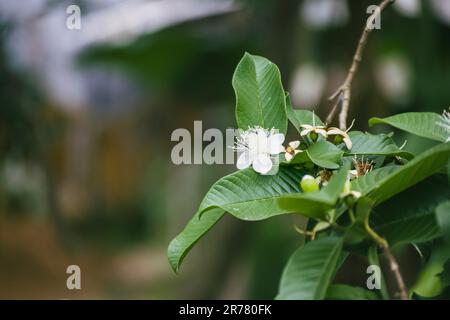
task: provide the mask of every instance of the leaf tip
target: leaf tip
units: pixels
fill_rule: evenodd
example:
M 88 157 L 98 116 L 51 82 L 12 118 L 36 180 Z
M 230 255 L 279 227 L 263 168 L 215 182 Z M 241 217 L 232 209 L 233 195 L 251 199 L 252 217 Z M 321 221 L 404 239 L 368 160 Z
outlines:
M 368 123 L 369 127 L 371 127 L 383 121 L 382 120 L 382 119 L 377 117 L 373 117 L 369 119 Z

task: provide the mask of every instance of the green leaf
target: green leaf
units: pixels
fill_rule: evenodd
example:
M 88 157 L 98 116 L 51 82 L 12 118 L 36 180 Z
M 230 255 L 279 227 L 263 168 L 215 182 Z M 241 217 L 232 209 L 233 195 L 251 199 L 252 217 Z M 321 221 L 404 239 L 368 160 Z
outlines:
M 311 111 L 307 110 L 299 109 L 294 109 L 291 102 L 289 94 L 286 94 L 286 112 L 289 120 L 299 133 L 303 130 L 300 127 L 300 125 L 305 124 L 313 125 L 313 124 L 321 126 L 324 125 L 320 118 Z
M 356 244 L 368 238 L 368 234 L 365 227 L 365 224 L 368 220 L 373 208 L 373 201 L 366 197 L 360 197 L 357 201 L 355 216 L 355 221 L 347 229 L 345 235 L 345 245 L 350 244 L 348 245 Z
M 338 169 L 342 163 L 343 151 L 334 145 L 327 141 L 321 140 L 320 142 L 314 143 L 305 150 L 307 151 L 303 152 L 297 153 L 293 159 L 289 162 L 282 162 L 285 164 L 292 165 L 309 163 L 312 162 L 316 165 L 322 168 L 331 169 Z
M 227 212 L 240 219 L 253 221 L 266 219 L 279 214 L 288 213 L 287 211 L 279 206 L 277 200 L 281 196 L 297 194 L 301 192 L 299 183 L 304 174 L 303 172 L 292 167 L 282 166 L 277 174 L 273 175 L 260 175 L 250 168 L 238 171 L 222 178 L 214 184 L 208 192 L 200 205 L 199 211 L 202 217 L 208 215 L 210 210 L 218 207 Z
M 446 177 L 442 175 L 434 175 L 409 188 L 390 200 L 384 203 L 373 212 L 371 216 L 371 224 L 375 230 L 385 238 L 391 246 L 409 243 L 419 243 L 428 241 L 436 238 L 441 235 L 435 215 L 436 208 L 441 201 L 450 197 L 450 191 Z
M 442 122 L 442 118 L 439 114 L 427 112 L 411 112 L 409 113 L 404 113 L 385 118 L 371 118 L 369 121 L 369 126 L 372 126 L 376 124 L 387 124 L 399 129 L 413 134 L 419 136 L 443 142 L 445 142 L 449 136 L 445 129 L 437 124 Z
M 450 242 L 450 200 L 440 203 L 436 209 L 436 218 L 441 231 L 444 236 L 446 240 Z
M 450 286 L 450 259 L 448 259 L 443 266 L 443 270 L 439 275 L 441 282 L 441 283 L 443 287 L 447 287 Z
M 327 218 L 326 214 L 329 210 L 334 208 L 338 199 L 344 188 L 348 173 L 348 165 L 344 165 L 339 171 L 338 173 L 333 176 L 327 186 L 323 188 L 318 192 L 302 193 L 291 195 L 287 195 L 281 196 L 278 200 L 278 205 L 283 209 L 289 212 L 299 212 L 308 217 L 317 218 L 323 220 Z
M 351 181 L 351 189 L 360 192 L 364 195 L 366 195 L 371 191 L 384 179 L 389 176 L 394 172 L 400 169 L 402 166 L 392 165 L 376 169 L 375 169 L 358 178 Z
M 413 155 L 406 151 L 399 149 L 399 148 L 392 139 L 392 138 L 387 135 L 383 134 L 374 135 L 369 133 L 365 133 L 358 131 L 351 131 L 349 135 L 353 145 L 351 150 L 347 154 L 354 155 L 370 155 L 399 156 L 408 159 L 412 159 Z
M 426 151 L 404 165 L 395 167 L 395 169 L 379 169 L 368 173 L 364 176 L 353 181 L 352 185 L 354 188 L 375 201 L 375 205 L 379 204 L 428 177 L 438 172 L 444 168 L 448 161 L 450 156 L 450 142 L 444 144 L 440 144 Z
M 289 260 L 284 270 L 281 280 L 277 299 L 284 300 L 300 300 L 323 299 L 325 298 L 328 288 L 337 270 L 340 254 L 341 256 L 343 242 L 341 237 L 325 237 L 309 242 L 304 246 L 296 250 Z
M 232 82 L 236 97 L 236 119 L 239 128 L 245 130 L 249 127 L 260 126 L 267 129 L 274 128 L 285 134 L 287 130 L 287 121 L 284 90 L 281 82 L 281 78 L 279 70 L 275 64 L 262 57 L 252 55 L 245 53 L 244 57 L 240 61 L 234 73 Z
M 437 297 L 442 291 L 443 287 L 443 283 L 441 282 L 445 266 L 447 262 L 450 258 L 450 248 L 447 243 L 436 248 L 434 248 L 428 261 L 426 265 L 422 269 L 418 277 L 415 284 L 411 287 L 410 291 L 415 293 L 422 297 L 433 298 Z
M 334 284 L 329 287 L 327 293 L 326 298 L 330 300 L 377 300 L 379 299 L 378 295 L 374 292 L 360 287 L 356 287 L 348 285 L 342 284 Z
M 203 236 L 220 220 L 224 213 L 223 209 L 212 209 L 207 216 L 200 218 L 198 212 L 191 219 L 180 234 L 172 240 L 168 247 L 167 254 L 169 262 L 174 272 L 178 272 L 180 266 L 185 256 L 195 244 Z
M 320 167 L 328 169 L 338 169 L 342 163 L 343 150 L 341 150 L 333 144 L 327 141 L 322 140 L 318 142 L 311 145 L 307 150 L 307 154 L 311 160 L 313 162 Z

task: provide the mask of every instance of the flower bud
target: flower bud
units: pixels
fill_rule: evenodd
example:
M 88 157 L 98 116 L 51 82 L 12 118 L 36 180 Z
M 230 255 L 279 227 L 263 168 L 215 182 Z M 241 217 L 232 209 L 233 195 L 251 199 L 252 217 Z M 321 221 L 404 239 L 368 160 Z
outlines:
M 300 185 L 304 193 L 313 192 L 315 192 L 319 190 L 319 183 L 314 177 L 309 175 L 304 175 L 300 183 Z

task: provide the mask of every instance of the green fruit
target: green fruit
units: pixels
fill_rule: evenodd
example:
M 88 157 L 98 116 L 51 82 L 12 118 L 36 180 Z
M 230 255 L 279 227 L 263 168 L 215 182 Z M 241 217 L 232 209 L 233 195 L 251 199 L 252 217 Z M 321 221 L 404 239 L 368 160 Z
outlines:
M 319 190 L 319 184 L 317 180 L 313 177 L 309 175 L 304 175 L 300 183 L 300 185 L 304 193 L 313 192 L 315 192 Z
M 316 142 L 318 138 L 318 134 L 315 132 L 310 132 L 310 137 L 313 142 Z

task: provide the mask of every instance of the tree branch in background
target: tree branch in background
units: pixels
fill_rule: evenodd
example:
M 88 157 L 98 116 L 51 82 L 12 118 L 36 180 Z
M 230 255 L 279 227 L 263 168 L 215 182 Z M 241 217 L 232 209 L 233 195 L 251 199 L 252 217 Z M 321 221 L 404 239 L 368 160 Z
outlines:
M 351 87 L 354 76 L 358 69 L 367 41 L 369 35 L 373 29 L 373 22 L 378 19 L 382 11 L 389 5 L 396 1 L 394 0 L 383 0 L 373 14 L 368 18 L 353 58 L 352 64 L 344 81 L 334 93 L 328 99 L 330 103 L 335 102 L 326 119 L 326 124 L 327 126 L 333 121 L 334 115 L 339 105 L 341 105 L 341 110 L 339 116 L 339 127 L 343 130 L 347 129 L 347 118 L 350 100 L 351 98 Z

